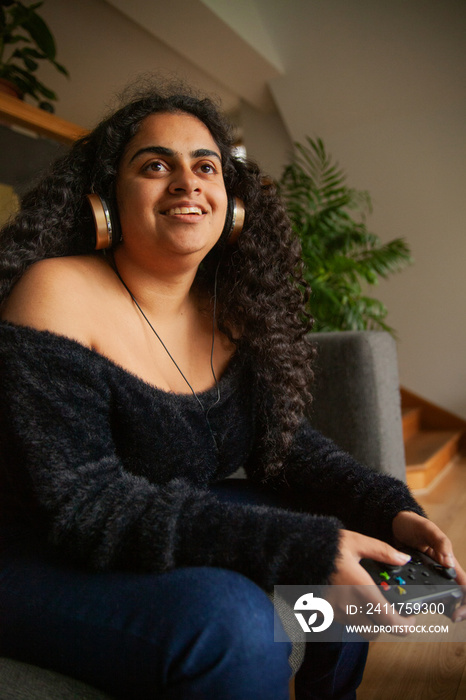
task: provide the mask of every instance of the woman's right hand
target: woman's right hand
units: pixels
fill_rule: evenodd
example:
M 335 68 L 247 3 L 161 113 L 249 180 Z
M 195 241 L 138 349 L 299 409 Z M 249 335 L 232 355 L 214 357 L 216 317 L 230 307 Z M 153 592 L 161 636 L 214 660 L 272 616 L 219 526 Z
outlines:
M 390 606 L 370 575 L 359 563 L 362 558 L 368 558 L 388 564 L 399 565 L 406 564 L 410 557 L 384 542 L 349 530 L 341 530 L 339 553 L 336 560 L 336 570 L 330 579 L 331 586 L 348 586 L 343 595 L 337 588 L 331 590 L 329 599 L 334 609 L 335 618 L 340 622 L 370 626 L 389 626 L 396 629 L 394 633 L 406 637 L 406 626 L 412 624 L 415 618 L 402 616 Z M 357 613 L 349 617 L 346 611 L 348 605 L 353 605 L 352 611 L 356 609 Z M 374 638 L 378 635 L 368 633 L 367 638 Z
M 410 557 L 394 548 L 388 544 L 377 539 L 349 530 L 341 530 L 339 552 L 336 562 L 337 570 L 331 578 L 331 583 L 338 585 L 355 585 L 374 584 L 373 579 L 359 563 L 362 558 L 368 558 L 388 564 L 401 565 L 406 564 Z

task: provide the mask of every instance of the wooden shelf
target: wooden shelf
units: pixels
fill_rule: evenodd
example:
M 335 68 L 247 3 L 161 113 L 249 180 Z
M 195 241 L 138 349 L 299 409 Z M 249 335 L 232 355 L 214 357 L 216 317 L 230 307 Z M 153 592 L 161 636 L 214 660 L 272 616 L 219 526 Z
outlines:
M 70 144 L 86 133 L 85 129 L 26 103 L 21 100 L 6 94 L 0 93 L 0 120 L 4 123 L 20 126 L 31 130 L 39 134 L 66 144 Z

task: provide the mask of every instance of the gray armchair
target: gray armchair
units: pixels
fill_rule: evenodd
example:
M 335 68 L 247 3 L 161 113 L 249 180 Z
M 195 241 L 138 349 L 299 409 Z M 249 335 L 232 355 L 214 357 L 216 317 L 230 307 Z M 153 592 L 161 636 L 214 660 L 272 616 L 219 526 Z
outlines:
M 406 474 L 399 387 L 396 342 L 389 333 L 375 331 L 348 331 L 332 333 L 316 333 L 312 335 L 318 354 L 315 368 L 316 382 L 313 390 L 314 400 L 310 417 L 313 426 L 335 442 L 363 464 L 378 472 L 387 473 L 406 482 Z
M 350 453 L 360 462 L 373 469 L 405 479 L 405 466 L 401 418 L 396 348 L 395 342 L 389 334 L 376 332 L 341 332 L 337 333 L 317 333 L 312 336 L 318 351 L 314 397 L 311 419 L 314 426 Z M 50 671 L 8 659 L 0 658 L 0 678 L 1 700 L 112 700 L 109 696 L 82 683 Z M 301 655 L 298 647 L 297 651 L 298 665 Z

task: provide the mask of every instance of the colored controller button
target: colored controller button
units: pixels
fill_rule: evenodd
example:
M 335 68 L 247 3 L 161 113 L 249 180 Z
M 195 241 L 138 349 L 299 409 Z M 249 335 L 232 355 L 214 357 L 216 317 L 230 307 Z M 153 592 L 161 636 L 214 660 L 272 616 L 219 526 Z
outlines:
M 397 586 L 397 590 L 400 596 L 401 595 L 406 595 L 407 591 L 401 586 Z
M 379 573 L 379 576 L 383 578 L 387 581 L 388 581 L 390 577 L 388 573 L 384 571 Z
M 406 581 L 400 576 L 396 576 L 395 579 L 396 582 L 401 585 L 405 585 L 406 583 Z
M 382 581 L 380 584 L 381 588 L 386 591 L 388 591 L 390 590 L 390 586 L 386 581 Z

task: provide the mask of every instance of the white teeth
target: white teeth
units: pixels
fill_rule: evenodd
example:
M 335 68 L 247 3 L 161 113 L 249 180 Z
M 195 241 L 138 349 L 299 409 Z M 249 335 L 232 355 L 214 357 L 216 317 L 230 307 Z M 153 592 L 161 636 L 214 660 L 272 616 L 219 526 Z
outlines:
M 203 213 L 201 209 L 197 207 L 176 207 L 171 209 L 166 212 L 168 215 L 187 214 L 191 214 L 202 215 Z

